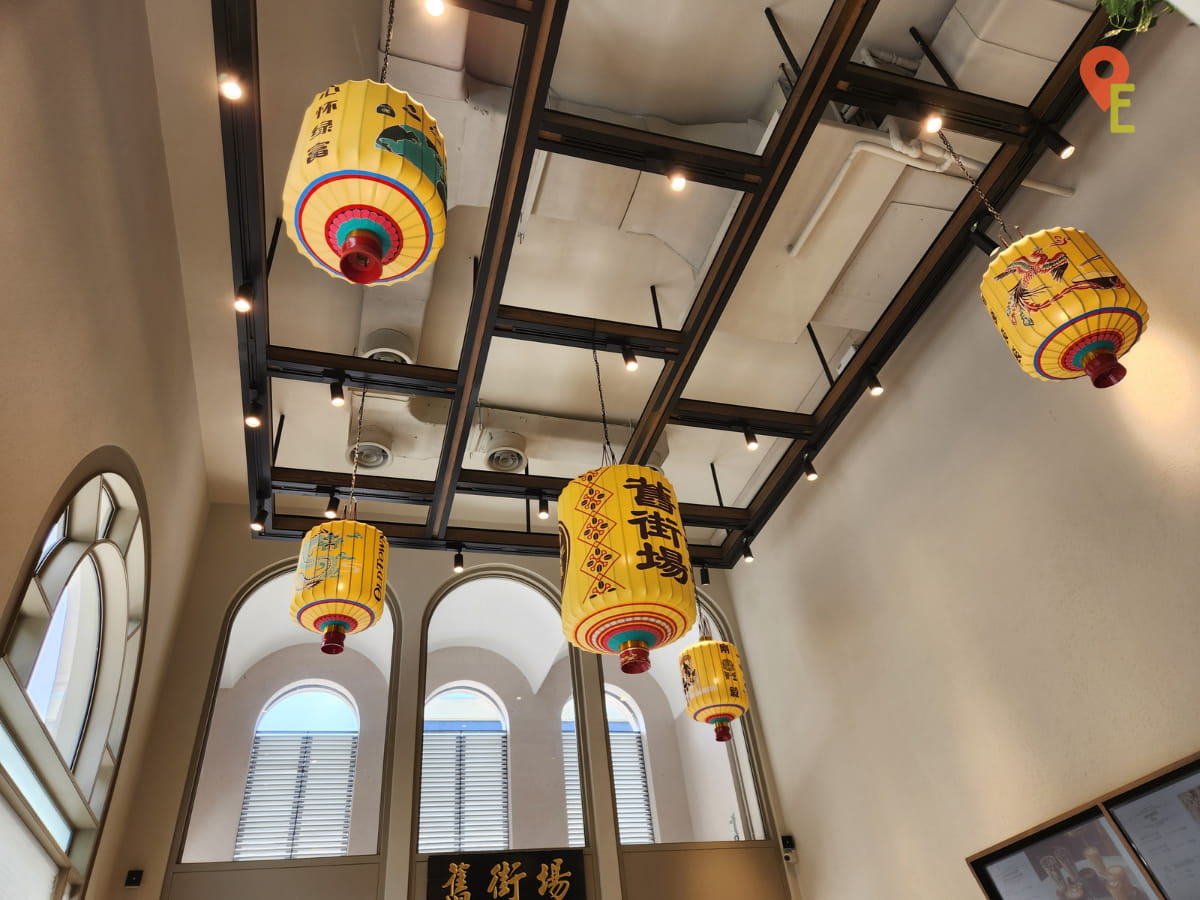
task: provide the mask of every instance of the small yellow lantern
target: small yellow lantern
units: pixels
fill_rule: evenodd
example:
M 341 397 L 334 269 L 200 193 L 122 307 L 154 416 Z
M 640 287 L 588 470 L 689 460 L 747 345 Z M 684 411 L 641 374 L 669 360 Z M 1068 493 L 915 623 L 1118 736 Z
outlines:
M 981 293 L 992 319 L 1020 367 L 1035 379 L 1068 380 L 1087 374 L 1096 388 L 1111 387 L 1123 378 L 1127 370 L 1117 360 L 1137 342 L 1148 322 L 1147 307 L 1125 278 L 1085 232 L 1072 228 L 1051 228 L 1025 237 L 995 255 L 982 281 Z
M 701 640 L 681 651 L 679 661 L 683 688 L 689 715 L 698 722 L 714 724 L 717 742 L 729 741 L 732 737 L 730 723 L 744 714 L 749 708 L 749 697 L 736 646 L 727 641 L 715 641 L 708 635 L 702 635 Z
M 346 633 L 364 630 L 374 624 L 382 612 L 386 588 L 388 545 L 386 538 L 375 527 L 347 519 L 320 524 L 307 533 L 302 543 L 291 613 L 303 627 L 323 635 L 321 651 L 336 654 L 343 652 Z
M 690 558 L 674 492 L 669 482 L 656 470 L 642 466 L 612 465 L 585 473 L 568 484 L 558 498 L 563 630 L 568 640 L 580 649 L 603 654 L 619 654 L 621 669 L 630 674 L 650 669 L 649 650 L 675 641 L 690 630 L 696 620 L 696 603 Z
M 313 264 L 334 276 L 361 284 L 388 283 L 410 279 L 433 263 L 444 242 L 447 198 L 444 139 L 431 115 L 406 93 L 366 79 L 333 85 L 316 96 L 306 112 L 289 168 L 283 196 L 284 219 L 291 239 Z

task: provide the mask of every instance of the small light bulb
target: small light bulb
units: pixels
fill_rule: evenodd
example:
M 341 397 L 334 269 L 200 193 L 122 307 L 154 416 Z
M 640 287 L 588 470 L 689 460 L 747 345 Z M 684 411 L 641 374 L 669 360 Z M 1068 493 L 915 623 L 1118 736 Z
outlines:
M 330 383 L 331 404 L 335 407 L 343 407 L 345 404 L 345 398 L 343 388 L 341 383 Z
M 867 387 L 869 395 L 876 397 L 881 396 L 884 392 L 884 387 L 873 373 L 869 373 L 867 377 Z
M 924 130 L 931 134 L 939 132 L 943 126 L 943 119 L 940 115 L 933 113 L 926 118 L 924 124 Z
M 331 520 L 337 517 L 339 506 L 339 500 L 335 495 L 331 495 L 330 499 L 324 512 L 324 517 Z
M 1073 156 L 1076 150 L 1075 145 L 1069 145 L 1060 152 L 1060 159 L 1066 160 Z
M 223 74 L 219 76 L 219 92 L 226 98 L 232 100 L 238 100 L 242 98 L 244 91 L 239 81 L 236 76 L 229 74 Z
M 454 556 L 453 567 L 454 573 L 462 573 L 464 570 L 464 558 L 462 552 L 456 552 Z
M 622 354 L 626 370 L 631 372 L 638 370 L 639 364 L 636 355 L 627 349 L 623 349 Z
M 748 542 L 745 546 L 743 553 L 743 560 L 747 563 L 753 563 L 755 559 L 751 546 Z
M 702 564 L 700 570 L 700 584 L 707 587 L 710 583 L 710 574 L 707 565 Z
M 683 191 L 687 184 L 687 180 L 685 176 L 680 173 L 675 173 L 670 176 L 670 186 L 673 191 L 679 192 Z
M 881 396 L 884 392 L 884 388 L 879 384 L 873 386 L 869 389 L 869 393 L 873 396 Z
M 238 295 L 235 299 L 233 306 L 235 310 L 240 313 L 246 313 L 251 311 L 252 307 L 251 301 L 244 296 Z
M 259 506 L 255 515 L 250 524 L 250 529 L 257 533 L 264 532 L 267 514 L 265 507 Z
M 747 426 L 743 431 L 747 450 L 752 451 L 758 450 L 759 442 L 755 433 Z
M 261 406 L 257 404 L 253 404 L 245 414 L 244 421 L 246 426 L 252 428 L 259 428 L 263 423 L 262 415 L 263 415 Z
M 425 7 L 427 12 L 432 16 L 441 16 L 445 11 L 445 5 L 444 0 L 426 0 Z
M 538 510 L 538 518 L 544 520 L 549 518 L 549 509 L 548 500 L 543 497 L 539 499 Z

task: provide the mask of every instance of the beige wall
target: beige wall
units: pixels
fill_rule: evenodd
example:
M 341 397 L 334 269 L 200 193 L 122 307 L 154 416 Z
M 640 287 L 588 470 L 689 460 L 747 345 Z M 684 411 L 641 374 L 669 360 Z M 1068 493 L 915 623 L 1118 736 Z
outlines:
M 151 570 L 146 648 L 131 730 L 93 877 L 105 889 L 114 883 L 113 858 L 138 785 L 154 700 L 197 536 L 205 517 L 203 465 L 181 285 L 143 5 L 133 0 L 95 3 L 49 0 L 37 3 L 5 4 L 0 40 L 0 82 L 4 83 L 6 128 L 0 186 L 5 213 L 0 219 L 0 270 L 3 274 L 4 385 L 0 398 L 5 503 L 0 504 L 0 570 L 4 577 L 5 618 L 33 560 L 34 545 L 63 498 L 64 481 L 97 447 L 116 447 L 128 454 L 140 474 L 148 501 Z M 92 462 L 100 468 L 121 458 L 116 452 Z
M 1080 147 L 1071 164 L 1047 159 L 1042 177 L 1079 182 L 1074 200 L 1025 195 L 1005 214 L 1028 231 L 1058 223 L 1088 229 L 1145 297 L 1151 311 L 1150 331 L 1126 360 L 1130 376 L 1111 390 L 1036 382 L 1015 367 L 977 298 L 984 257 L 974 253 L 880 376 L 888 390 L 878 401 L 865 396 L 819 460 L 820 482 L 800 485 L 756 543 L 757 563 L 738 566 L 730 579 L 780 794 L 784 825 L 798 836 L 801 893 L 810 900 L 912 897 L 934 900 L 979 896 L 963 858 L 1200 747 L 1197 584 L 1200 573 L 1200 319 L 1194 263 L 1200 231 L 1200 125 L 1193 88 L 1200 76 L 1200 31 L 1168 15 L 1159 27 L 1127 45 L 1137 92 L 1123 117 L 1136 126 L 1135 135 L 1109 134 L 1107 116 L 1087 100 L 1065 131 Z

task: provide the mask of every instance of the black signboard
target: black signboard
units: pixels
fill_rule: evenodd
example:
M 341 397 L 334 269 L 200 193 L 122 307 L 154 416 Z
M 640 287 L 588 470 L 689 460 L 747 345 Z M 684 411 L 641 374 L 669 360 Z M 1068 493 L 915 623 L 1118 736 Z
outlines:
M 586 900 L 583 853 L 578 848 L 522 851 L 497 851 L 482 853 L 437 854 L 429 856 L 428 863 L 427 900 L 551 900 Z

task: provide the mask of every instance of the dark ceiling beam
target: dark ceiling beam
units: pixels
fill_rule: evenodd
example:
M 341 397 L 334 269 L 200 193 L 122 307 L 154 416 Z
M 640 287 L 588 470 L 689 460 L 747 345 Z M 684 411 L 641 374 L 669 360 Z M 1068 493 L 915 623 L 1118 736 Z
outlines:
M 966 229 L 988 216 L 976 192 L 970 191 L 954 213 L 840 375 L 815 412 L 817 426 L 806 447 L 792 446 L 750 502 L 751 516 L 746 535 L 757 535 L 803 475 L 806 454 L 816 452 L 826 443 L 863 393 L 865 373 L 879 371 L 969 253 L 973 254 Z M 1030 105 L 1030 115 L 1057 128 L 1077 108 L 1086 95 L 1077 74 L 1084 54 L 1099 43 L 1121 44 L 1123 37 L 1104 38 L 1110 26 L 1103 10 L 1097 8 Z M 1002 208 L 1044 153 L 1040 134 L 1034 131 L 1024 143 L 1003 145 L 978 178 L 979 184 L 997 208 Z M 733 564 L 741 542 L 733 534 L 723 543 L 724 561 Z M 972 256 L 980 273 L 985 268 L 986 259 Z
M 555 501 L 570 479 L 563 478 L 464 469 L 456 488 L 456 493 L 523 500 L 544 497 Z M 271 486 L 276 493 L 325 498 L 333 488 L 343 500 L 348 495 L 351 479 L 349 473 L 299 469 L 276 466 L 271 471 Z M 362 501 L 368 501 L 428 505 L 433 499 L 434 481 L 369 475 L 359 473 L 356 485 L 356 497 Z M 680 503 L 680 512 L 686 526 L 700 528 L 741 528 L 749 522 L 749 509 L 689 503 Z
M 465 552 L 506 554 L 552 558 L 559 557 L 559 538 L 557 532 L 520 532 L 458 527 L 448 528 L 443 539 L 429 537 L 423 525 L 374 521 L 366 520 L 386 536 L 391 547 L 433 550 L 461 550 Z M 285 514 L 275 515 L 273 525 L 262 534 L 265 538 L 298 541 L 312 528 L 327 522 L 325 518 Z M 717 568 L 720 564 L 720 547 L 691 544 L 689 551 L 694 564 L 704 563 Z
M 1021 143 L 1037 130 L 1037 121 L 1026 107 L 996 99 L 893 73 L 856 63 L 848 63 L 839 73 L 833 85 L 832 99 L 876 112 L 919 121 L 934 110 L 943 117 L 945 130 L 972 135 L 1004 143 Z
M 250 514 L 263 503 L 270 518 L 270 468 L 273 425 L 269 379 L 264 353 L 268 342 L 267 285 L 265 264 L 267 247 L 264 198 L 258 64 L 257 15 L 255 0 L 213 0 L 212 6 L 216 75 L 235 72 L 243 83 L 244 95 L 238 102 L 217 99 L 221 131 L 234 290 L 247 283 L 252 287 L 253 307 L 248 313 L 235 315 L 243 404 L 258 402 L 263 408 L 263 426 L 244 429 Z
M 681 398 L 675 405 L 669 417 L 670 424 L 739 432 L 748 427 L 757 434 L 794 439 L 804 439 L 812 435 L 816 422 L 815 416 L 805 414 Z
M 730 297 L 788 183 L 824 111 L 831 86 L 861 38 L 879 0 L 834 0 L 768 143 L 763 159 L 767 172 L 762 188 L 756 193 L 743 195 L 694 300 L 682 329 L 689 339 L 686 349 L 677 359 L 666 361 L 622 458 L 625 463 L 644 462 L 653 450 Z
M 452 402 L 437 473 L 435 491 L 426 526 L 429 538 L 444 538 L 474 415 L 531 167 L 540 117 L 543 113 L 567 8 L 567 0 L 540 0 L 526 25 L 516 68 L 509 112 L 475 285 L 468 313 L 458 371 L 458 386 Z
M 757 191 L 765 179 L 766 171 L 763 159 L 755 154 L 718 147 L 547 109 L 542 116 L 538 137 L 537 149 L 615 166 L 663 175 L 677 170 L 691 181 L 746 192 Z
M 671 358 L 679 355 L 684 344 L 682 332 L 677 331 L 512 306 L 500 305 L 496 320 L 494 336 L 611 352 L 629 349 L 637 355 L 656 358 Z
M 499 0 L 446 0 L 451 5 L 469 11 L 524 24 L 528 22 L 533 4 L 528 0 L 514 0 L 510 4 Z
M 272 377 L 331 384 L 340 382 L 349 387 L 411 395 L 421 395 L 448 398 L 457 390 L 457 373 L 453 370 L 413 365 L 366 358 L 271 345 L 267 349 L 267 369 Z

